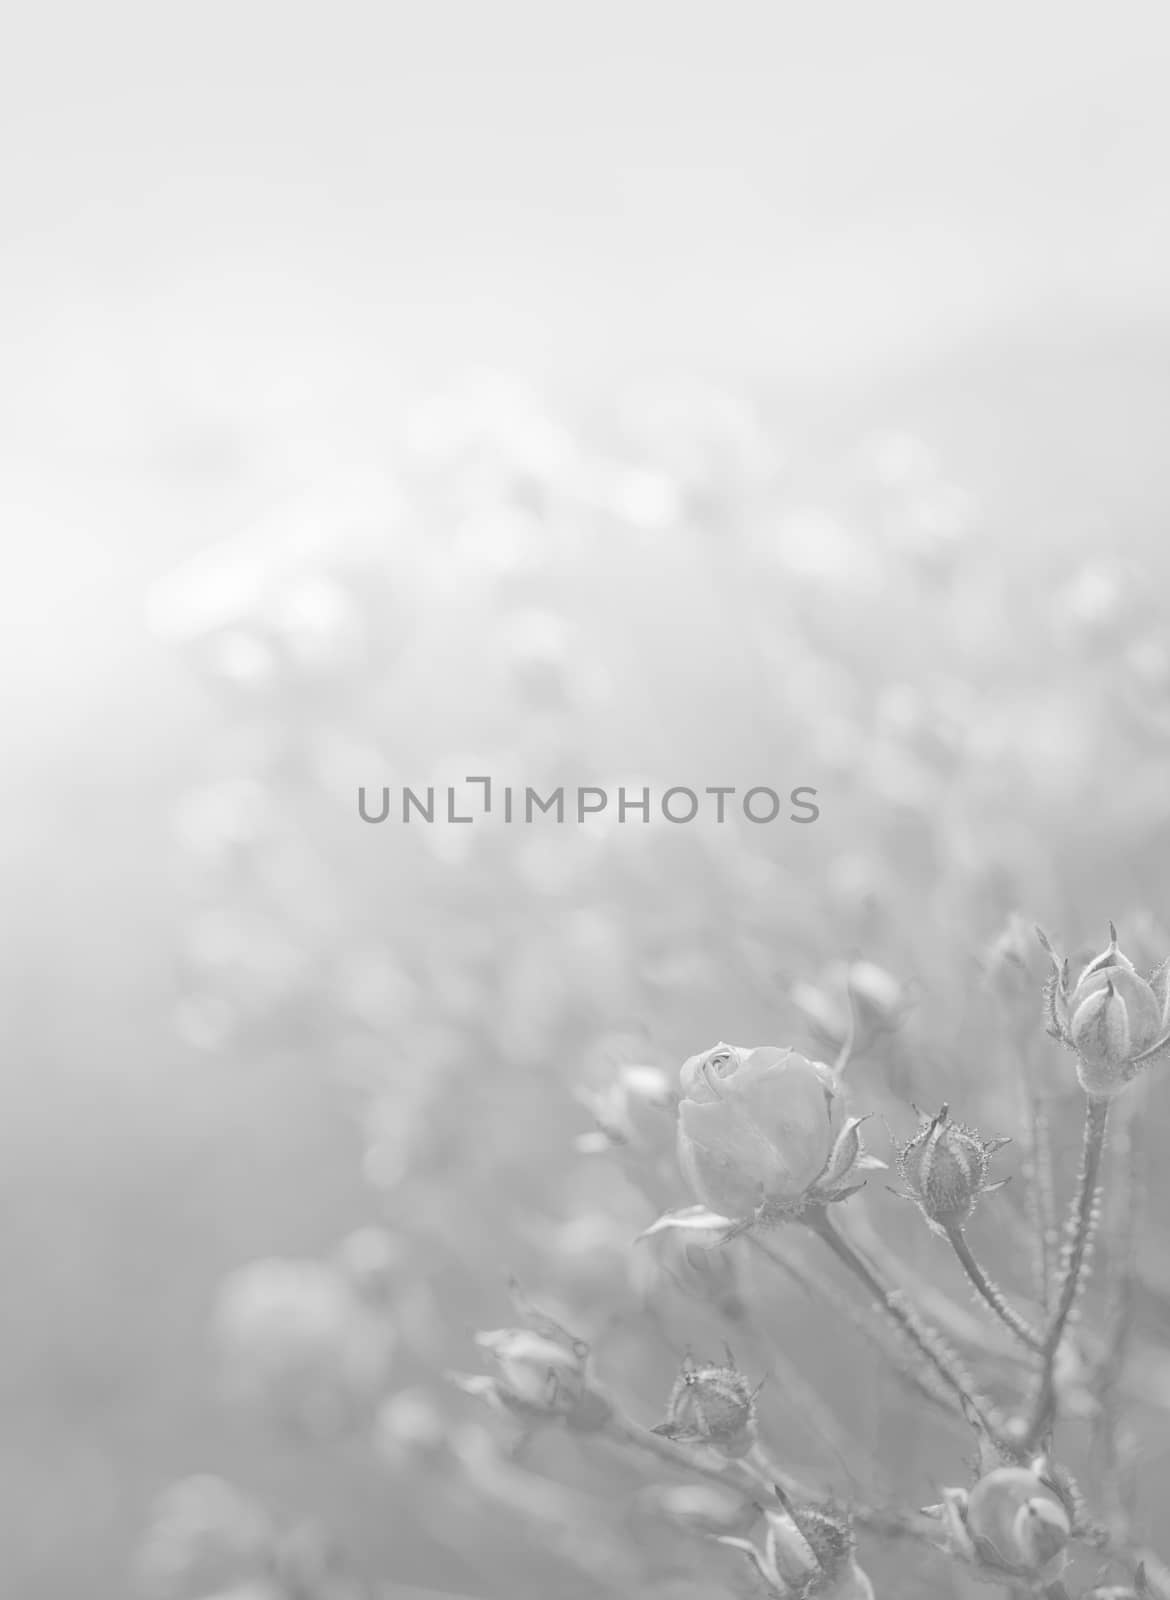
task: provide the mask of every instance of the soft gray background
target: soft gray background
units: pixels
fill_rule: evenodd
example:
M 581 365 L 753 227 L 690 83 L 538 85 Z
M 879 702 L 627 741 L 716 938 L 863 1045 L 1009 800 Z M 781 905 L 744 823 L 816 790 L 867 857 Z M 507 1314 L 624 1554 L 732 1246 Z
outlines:
M 502 363 L 571 396 L 597 397 L 616 376 L 689 368 L 764 381 L 795 437 L 890 425 L 919 429 L 992 512 L 1007 512 L 1058 567 L 1063 538 L 1157 540 L 1170 510 L 1170 233 L 1166 16 L 1163 6 L 860 4 L 459 4 L 27 6 L 6 21 L 0 60 L 0 425 L 2 429 L 0 645 L 9 818 L 3 837 L 4 1114 L 0 1120 L 0 1241 L 8 1264 L 0 1368 L 1 1592 L 29 1600 L 122 1595 L 127 1551 L 153 1487 L 198 1460 L 204 1409 L 200 1320 L 218 1274 L 250 1253 L 323 1248 L 362 1211 L 348 1131 L 313 1083 L 194 1083 L 169 1031 L 168 938 L 177 916 L 166 838 L 171 804 L 198 767 L 208 708 L 144 630 L 145 586 L 178 558 L 333 458 L 362 460 L 384 448 L 413 396 L 469 366 Z M 209 1434 L 205 1463 L 246 1468 L 252 1435 Z M 314 1190 L 283 1181 L 290 1168 L 320 1174 Z M 328 1496 L 299 1478 L 289 1491 L 310 1503 Z

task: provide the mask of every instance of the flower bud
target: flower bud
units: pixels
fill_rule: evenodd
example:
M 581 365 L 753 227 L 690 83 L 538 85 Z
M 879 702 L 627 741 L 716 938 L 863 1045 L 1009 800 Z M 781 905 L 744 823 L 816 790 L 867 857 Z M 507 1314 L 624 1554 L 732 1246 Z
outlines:
M 980 1195 L 1001 1186 L 987 1183 L 990 1156 L 1007 1141 L 1000 1139 L 984 1142 L 976 1132 L 949 1120 L 949 1109 L 945 1104 L 934 1118 L 923 1117 L 918 1133 L 899 1151 L 898 1170 L 910 1198 L 916 1202 L 929 1222 L 943 1230 L 962 1226 L 971 1215 Z
M 517 1309 L 523 1313 L 527 1326 L 483 1332 L 476 1336 L 476 1344 L 493 1358 L 497 1368 L 496 1375 L 453 1375 L 464 1391 L 479 1395 L 498 1407 L 529 1420 L 560 1418 L 577 1431 L 593 1431 L 603 1426 L 609 1415 L 609 1403 L 588 1384 L 590 1346 L 514 1293 Z
M 738 1459 L 749 1452 L 756 1440 L 755 1398 L 758 1391 L 734 1367 L 729 1354 L 727 1366 L 696 1364 L 687 1359 L 670 1395 L 667 1420 L 655 1428 L 655 1432 L 682 1443 L 696 1443 L 712 1447 L 729 1459 Z
M 746 1553 L 767 1586 L 767 1594 L 781 1600 L 874 1600 L 874 1592 L 867 1576 L 855 1563 L 852 1532 L 848 1517 L 830 1508 L 795 1505 L 781 1495 L 782 1508 L 766 1511 L 767 1530 L 762 1550 L 743 1538 L 721 1538 L 719 1542 Z
M 722 1044 L 688 1059 L 681 1071 L 682 1098 L 678 1121 L 678 1156 L 683 1173 L 697 1197 L 716 1211 L 732 1218 L 776 1221 L 799 1215 L 807 1206 L 843 1199 L 860 1187 L 859 1174 L 868 1167 L 884 1165 L 862 1151 L 856 1118 L 839 1127 L 836 1120 L 837 1085 L 829 1068 L 785 1047 L 744 1048 Z
M 993 1557 L 1005 1568 L 1036 1574 L 1063 1551 L 1072 1533 L 1068 1510 L 1058 1496 L 1032 1470 L 1007 1466 L 994 1469 L 978 1481 L 970 1492 L 966 1514 L 967 1530 L 985 1560 Z
M 944 1505 L 930 1509 L 944 1521 L 950 1550 L 988 1575 L 1031 1580 L 1046 1578 L 1058 1567 L 1071 1536 L 1072 1522 L 1069 1505 L 1038 1465 L 1032 1467 L 996 1466 L 979 1478 L 969 1492 L 957 1488 L 945 1491 Z
M 698 1242 L 681 1229 L 664 1229 L 644 1239 L 645 1246 L 629 1258 L 629 1274 L 634 1287 L 651 1303 L 670 1285 L 687 1298 L 713 1305 L 723 1317 L 735 1322 L 744 1316 L 745 1307 L 741 1291 L 739 1266 L 733 1253 L 716 1248 L 717 1234 L 713 1234 L 707 1242 Z
M 678 1096 L 661 1070 L 649 1065 L 628 1065 L 621 1068 L 615 1081 L 603 1092 L 582 1091 L 580 1097 L 596 1118 L 599 1131 L 609 1146 L 626 1147 L 653 1155 L 668 1152 L 673 1145 L 674 1133 L 672 1117 L 678 1103 Z
M 1009 1027 L 1022 1039 L 1030 1037 L 1035 1026 L 1044 986 L 1044 964 L 1030 927 L 1020 915 L 1014 913 L 982 956 L 984 986 Z
M 1050 1033 L 1078 1055 L 1078 1078 L 1087 1094 L 1109 1097 L 1119 1092 L 1139 1071 L 1170 1049 L 1170 961 L 1165 961 L 1147 978 L 1142 978 L 1118 945 L 1116 930 L 1111 923 L 1109 946 L 1085 966 L 1074 984 L 1071 980 L 1068 960 L 1059 958 L 1042 931 L 1039 936 L 1052 961 L 1053 971 L 1045 992 Z
M 794 984 L 789 996 L 823 1041 L 838 1051 L 853 1034 L 855 1038 L 855 1049 L 898 1027 L 906 1017 L 909 1007 L 905 986 L 891 973 L 871 961 L 833 962 L 815 983 L 801 981 Z

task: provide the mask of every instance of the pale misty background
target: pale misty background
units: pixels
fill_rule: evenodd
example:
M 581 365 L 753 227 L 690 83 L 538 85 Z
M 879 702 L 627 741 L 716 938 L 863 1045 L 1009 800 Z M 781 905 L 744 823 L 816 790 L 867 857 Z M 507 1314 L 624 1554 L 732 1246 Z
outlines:
M 5 574 L 0 591 L 8 818 L 3 837 L 5 1108 L 0 1123 L 0 1230 L 9 1281 L 0 1328 L 1 1593 L 26 1600 L 123 1595 L 130 1547 L 157 1484 L 200 1465 L 257 1473 L 295 1501 L 328 1506 L 342 1491 L 266 1447 L 232 1415 L 208 1415 L 202 1318 L 219 1274 L 251 1254 L 320 1249 L 364 1213 L 349 1124 L 316 1079 L 223 1080 L 180 1048 L 171 1025 L 171 940 L 180 917 L 169 825 L 177 796 L 208 769 L 215 716 L 191 678 L 147 635 L 144 600 L 153 579 L 326 467 L 381 459 L 416 399 L 470 369 L 505 367 L 586 411 L 631 377 L 692 372 L 761 388 L 798 456 L 885 426 L 921 434 L 1041 573 L 1059 570 L 1068 544 L 1155 548 L 1170 514 L 1170 239 L 1167 20 L 1163 6 L 860 4 L 439 4 L 27 6 L 7 17 L 0 57 L 0 387 Z

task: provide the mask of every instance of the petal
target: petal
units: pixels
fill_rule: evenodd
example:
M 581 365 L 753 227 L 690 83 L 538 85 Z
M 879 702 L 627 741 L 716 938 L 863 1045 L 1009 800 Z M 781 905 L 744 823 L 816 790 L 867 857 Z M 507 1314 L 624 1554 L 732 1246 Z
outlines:
M 721 1042 L 687 1059 L 680 1070 L 680 1083 L 684 1096 L 702 1103 L 711 1102 L 721 1098 L 719 1086 L 722 1080 L 734 1074 L 748 1051 Z
M 813 1182 L 827 1163 L 832 1145 L 832 1132 L 824 1082 L 812 1064 L 793 1051 L 753 1078 L 741 1093 L 737 1084 L 734 1102 L 745 1109 L 753 1125 L 776 1153 L 775 1158 L 789 1174 L 793 1192 L 799 1192 Z
M 755 1188 L 762 1184 L 770 1192 L 787 1192 L 802 1170 L 810 1164 L 808 1155 L 788 1133 L 788 1126 L 774 1115 L 766 1120 L 756 1115 L 756 1107 L 748 1097 L 737 1097 L 717 1104 L 703 1105 L 687 1101 L 681 1106 L 679 1119 L 680 1147 L 684 1139 L 716 1161 L 733 1169 Z
M 1161 964 L 1150 976 L 1149 983 L 1153 995 L 1158 1006 L 1163 1027 L 1170 1025 L 1170 958 Z
M 784 1173 L 777 1172 L 775 1154 L 761 1138 L 752 1139 L 748 1133 L 735 1140 L 716 1138 L 710 1144 L 691 1138 L 680 1120 L 677 1158 L 684 1177 L 695 1194 L 717 1210 L 737 1220 L 752 1215 L 770 1187 L 784 1178 Z M 692 1102 L 684 1102 L 684 1110 L 692 1115 L 697 1112 L 722 1111 L 722 1107 L 696 1105 Z
M 722 1234 L 734 1219 L 699 1205 L 665 1213 L 639 1235 L 637 1239 L 644 1239 L 669 1230 L 677 1230 L 686 1232 Z

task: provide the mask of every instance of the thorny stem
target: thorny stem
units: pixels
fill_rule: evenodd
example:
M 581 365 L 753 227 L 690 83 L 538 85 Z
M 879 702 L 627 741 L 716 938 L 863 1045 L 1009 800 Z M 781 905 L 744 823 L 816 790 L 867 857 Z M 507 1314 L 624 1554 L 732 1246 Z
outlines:
M 923 1322 L 902 1292 L 883 1281 L 877 1269 L 859 1249 L 842 1234 L 827 1209 L 823 1207 L 807 1212 L 803 1220 L 829 1247 L 843 1265 L 847 1267 L 882 1304 L 887 1313 L 932 1369 L 961 1402 L 966 1404 L 987 1424 L 983 1403 L 977 1395 L 970 1377 L 938 1335 Z
M 605 1431 L 614 1442 L 631 1446 L 691 1475 L 702 1476 L 726 1488 L 736 1488 L 749 1499 L 770 1498 L 777 1484 L 792 1500 L 811 1505 L 818 1504 L 822 1498 L 812 1494 L 794 1478 L 777 1467 L 757 1446 L 745 1461 L 722 1460 L 718 1462 L 705 1460 L 695 1450 L 674 1442 L 634 1421 L 612 1404 Z M 896 1510 L 851 1503 L 848 1511 L 854 1524 L 880 1536 L 913 1540 L 937 1550 L 932 1528 L 923 1520 Z
M 605 1432 L 613 1440 L 631 1446 L 687 1473 L 704 1477 L 725 1487 L 733 1487 L 752 1496 L 759 1488 L 757 1477 L 732 1461 L 708 1462 L 696 1452 L 669 1439 L 636 1422 L 614 1405 L 605 1425 Z
M 1139 1088 L 1130 1091 L 1115 1120 L 1111 1143 L 1111 1196 L 1107 1294 L 1108 1316 L 1104 1350 L 1094 1379 L 1098 1406 L 1093 1433 L 1093 1448 L 1100 1465 L 1105 1502 L 1104 1513 L 1110 1527 L 1120 1538 L 1127 1535 L 1134 1486 L 1125 1462 L 1125 1424 L 1118 1411 L 1122 1400 L 1118 1392 L 1132 1332 L 1134 1301 L 1135 1253 L 1142 1187 L 1135 1133 L 1143 1098 Z
M 956 1223 L 945 1227 L 946 1236 L 971 1283 L 989 1307 L 1020 1341 L 1034 1351 L 1040 1351 L 1043 1346 L 1042 1336 L 1009 1304 L 1000 1288 L 986 1273 L 971 1250 L 961 1226 Z
M 1024 1449 L 1035 1449 L 1051 1424 L 1055 1405 L 1054 1370 L 1058 1353 L 1085 1274 L 1097 1218 L 1097 1196 L 1101 1163 L 1104 1150 L 1110 1101 L 1090 1094 L 1087 1098 L 1082 1159 L 1077 1188 L 1069 1218 L 1060 1284 L 1056 1304 L 1041 1347 L 1042 1369 L 1036 1396 L 1021 1442 Z
M 1032 1359 L 1015 1341 L 996 1350 L 988 1349 L 985 1324 L 982 1319 L 918 1272 L 911 1264 L 889 1249 L 862 1210 L 851 1214 L 851 1235 L 883 1277 L 904 1284 L 907 1293 L 928 1319 L 949 1342 L 978 1351 L 986 1361 L 997 1359 L 1008 1362 L 1014 1368 Z
M 1029 1098 L 1029 1145 L 1028 1164 L 1030 1181 L 1027 1186 L 1035 1211 L 1034 1235 L 1037 1255 L 1036 1270 L 1040 1303 L 1046 1315 L 1050 1312 L 1055 1260 L 1058 1244 L 1050 1122 L 1047 1108 L 1037 1096 Z

